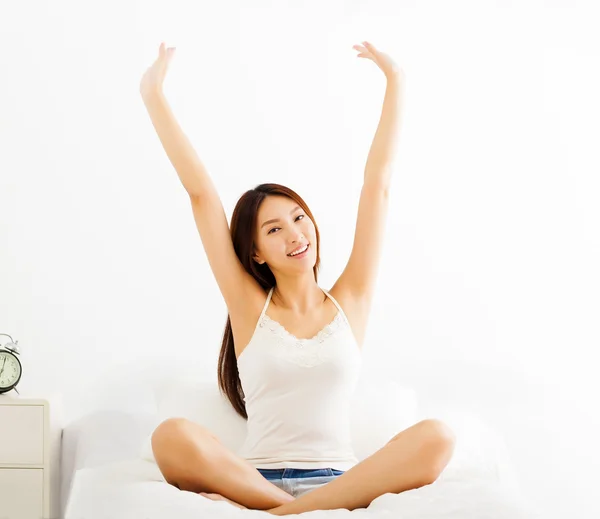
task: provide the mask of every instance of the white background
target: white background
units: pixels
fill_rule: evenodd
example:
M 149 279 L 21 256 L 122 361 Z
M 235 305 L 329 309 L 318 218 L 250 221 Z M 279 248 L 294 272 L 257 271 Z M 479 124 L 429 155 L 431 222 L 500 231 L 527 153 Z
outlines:
M 599 170 L 600 92 L 598 13 L 581 1 L 452 1 L 158 2 L 122 0 L 110 2 L 2 2 L 0 26 L 0 331 L 20 341 L 24 370 L 21 392 L 61 391 L 69 420 L 91 411 L 86 395 L 101 388 L 108 372 L 143 360 L 158 363 L 171 356 L 214 376 L 227 311 L 204 254 L 186 194 L 153 129 L 139 93 L 139 79 L 155 58 L 161 41 L 178 48 L 165 83 L 166 98 L 218 187 L 228 218 L 242 192 L 262 182 L 279 182 L 301 193 L 313 211 L 322 236 L 320 285 L 329 289 L 343 269 L 350 251 L 364 166 L 381 111 L 386 79 L 373 62 L 357 58 L 352 46 L 367 39 L 402 65 L 407 76 L 404 121 L 398 146 L 383 256 L 364 352 L 366 363 L 417 391 L 424 410 L 455 406 L 473 411 L 505 437 L 524 489 L 550 517 L 593 518 L 600 467 L 600 414 L 597 407 L 600 298 Z

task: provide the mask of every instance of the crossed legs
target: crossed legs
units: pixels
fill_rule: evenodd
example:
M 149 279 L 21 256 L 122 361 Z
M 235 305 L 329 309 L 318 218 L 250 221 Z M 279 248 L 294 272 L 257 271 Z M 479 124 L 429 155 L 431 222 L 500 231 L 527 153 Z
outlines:
M 375 498 L 386 493 L 397 493 L 434 483 L 450 460 L 454 449 L 455 439 L 453 432 L 443 422 L 433 419 L 424 420 L 399 433 L 383 447 L 331 482 L 303 495 L 296 499 L 268 481 L 251 465 L 231 452 L 206 428 L 182 418 L 171 418 L 161 423 L 153 433 L 152 444 L 155 459 L 167 482 L 181 489 L 199 493 L 215 493 L 246 508 L 264 510 L 273 515 L 297 514 L 308 511 L 344 508 L 350 510 L 367 507 Z

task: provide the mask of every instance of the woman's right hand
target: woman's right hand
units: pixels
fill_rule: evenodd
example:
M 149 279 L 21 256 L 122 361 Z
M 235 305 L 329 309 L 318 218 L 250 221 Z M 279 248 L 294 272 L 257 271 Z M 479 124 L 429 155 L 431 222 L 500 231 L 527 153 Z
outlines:
M 171 59 L 175 52 L 175 47 L 165 48 L 164 42 L 161 42 L 159 49 L 159 53 L 157 58 L 151 66 L 147 69 L 142 78 L 140 84 L 140 93 L 144 99 L 149 95 L 162 92 L 163 82 Z

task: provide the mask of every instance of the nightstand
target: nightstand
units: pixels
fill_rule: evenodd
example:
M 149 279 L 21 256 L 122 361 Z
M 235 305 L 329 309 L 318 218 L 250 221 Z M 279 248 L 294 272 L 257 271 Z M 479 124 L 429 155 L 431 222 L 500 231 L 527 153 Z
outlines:
M 60 449 L 62 433 L 62 409 L 59 397 L 41 398 L 33 398 L 16 395 L 0 394 L 0 519 L 59 519 L 60 471 Z

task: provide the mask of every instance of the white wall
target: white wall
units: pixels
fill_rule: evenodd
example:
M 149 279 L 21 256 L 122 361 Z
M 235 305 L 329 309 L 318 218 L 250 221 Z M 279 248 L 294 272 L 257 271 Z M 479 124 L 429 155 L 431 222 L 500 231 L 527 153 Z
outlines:
M 107 374 L 137 361 L 156 363 L 171 355 L 207 374 L 214 374 L 226 312 L 197 234 L 187 196 L 158 141 L 139 95 L 139 81 L 163 41 L 178 48 L 165 85 L 166 97 L 219 188 L 228 217 L 242 192 L 260 182 L 281 182 L 300 192 L 315 213 L 322 237 L 321 286 L 330 287 L 345 265 L 351 246 L 364 165 L 379 118 L 385 83 L 374 63 L 358 58 L 351 46 L 366 39 L 396 58 L 407 74 L 405 112 L 377 292 L 365 347 L 366 362 L 418 391 L 424 410 L 455 406 L 472 410 L 505 437 L 524 489 L 550 517 L 598 518 L 594 496 L 598 482 L 600 418 L 597 403 L 600 299 L 599 173 L 600 102 L 599 39 L 590 2 L 340 2 L 119 2 L 34 2 L 9 4 L 0 18 L 0 100 L 0 331 L 20 341 L 24 371 L 20 392 L 61 391 L 69 420 L 92 410 L 88 394 L 101 388 Z

